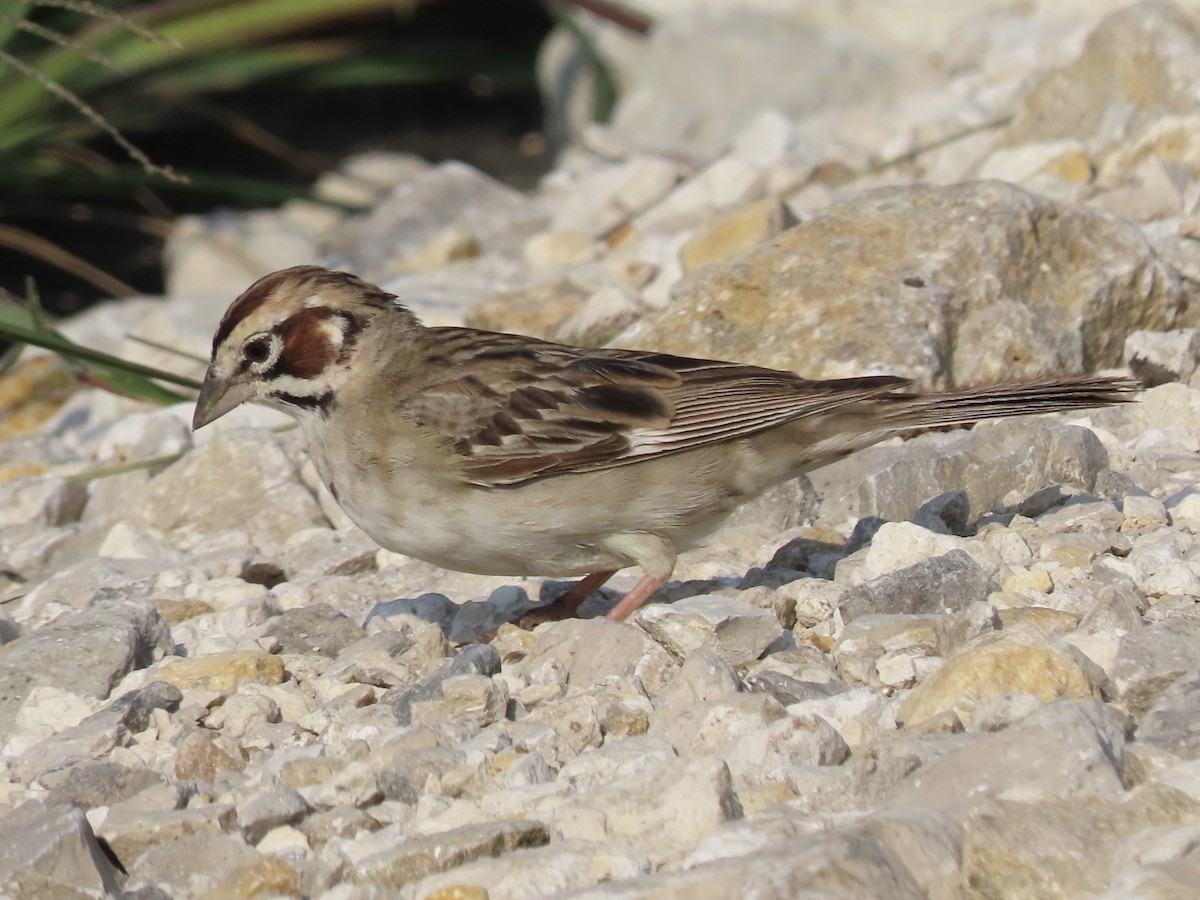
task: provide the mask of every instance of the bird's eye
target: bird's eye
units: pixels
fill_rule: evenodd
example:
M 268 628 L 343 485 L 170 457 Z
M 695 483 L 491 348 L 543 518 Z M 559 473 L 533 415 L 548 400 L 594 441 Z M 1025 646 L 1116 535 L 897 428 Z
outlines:
M 271 351 L 270 339 L 266 337 L 261 337 L 248 342 L 244 346 L 243 351 L 243 355 L 246 360 L 252 363 L 263 363 L 269 358 Z

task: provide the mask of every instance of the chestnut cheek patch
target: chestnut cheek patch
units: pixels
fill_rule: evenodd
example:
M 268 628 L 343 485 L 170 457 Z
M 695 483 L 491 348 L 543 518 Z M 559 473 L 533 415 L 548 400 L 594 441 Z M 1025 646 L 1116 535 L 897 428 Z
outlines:
M 283 350 L 270 375 L 289 375 L 299 378 L 313 378 L 328 368 L 338 357 L 342 341 L 342 327 L 329 309 L 315 307 L 302 309 L 283 323 L 279 329 L 284 341 Z

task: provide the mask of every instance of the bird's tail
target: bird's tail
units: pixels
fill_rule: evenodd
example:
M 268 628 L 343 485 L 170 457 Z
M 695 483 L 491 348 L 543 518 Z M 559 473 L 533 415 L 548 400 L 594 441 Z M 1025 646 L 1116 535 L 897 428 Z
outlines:
M 1057 377 L 1023 383 L 972 387 L 927 394 L 890 392 L 874 398 L 881 405 L 882 421 L 890 431 L 964 424 L 986 419 L 1085 409 L 1111 405 L 1132 401 L 1145 386 L 1135 378 L 1080 375 Z

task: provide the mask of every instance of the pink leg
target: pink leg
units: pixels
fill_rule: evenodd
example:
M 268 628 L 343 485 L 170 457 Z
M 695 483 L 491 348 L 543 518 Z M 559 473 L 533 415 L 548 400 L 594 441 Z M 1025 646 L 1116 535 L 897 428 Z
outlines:
M 670 572 L 664 575 L 645 574 L 606 616 L 612 621 L 623 621 L 646 602 L 670 577 Z

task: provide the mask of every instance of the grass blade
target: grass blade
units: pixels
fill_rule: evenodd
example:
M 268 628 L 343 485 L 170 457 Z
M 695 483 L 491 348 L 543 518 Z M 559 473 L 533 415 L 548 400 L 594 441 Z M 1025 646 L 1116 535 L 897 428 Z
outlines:
M 8 297 L 0 297 L 0 338 L 51 350 L 80 368 L 83 380 L 119 394 L 165 405 L 188 401 L 190 397 L 168 389 L 156 382 L 163 381 L 197 391 L 201 384 L 193 379 L 170 372 L 139 364 L 77 344 L 51 328 L 38 326 L 33 313 Z

